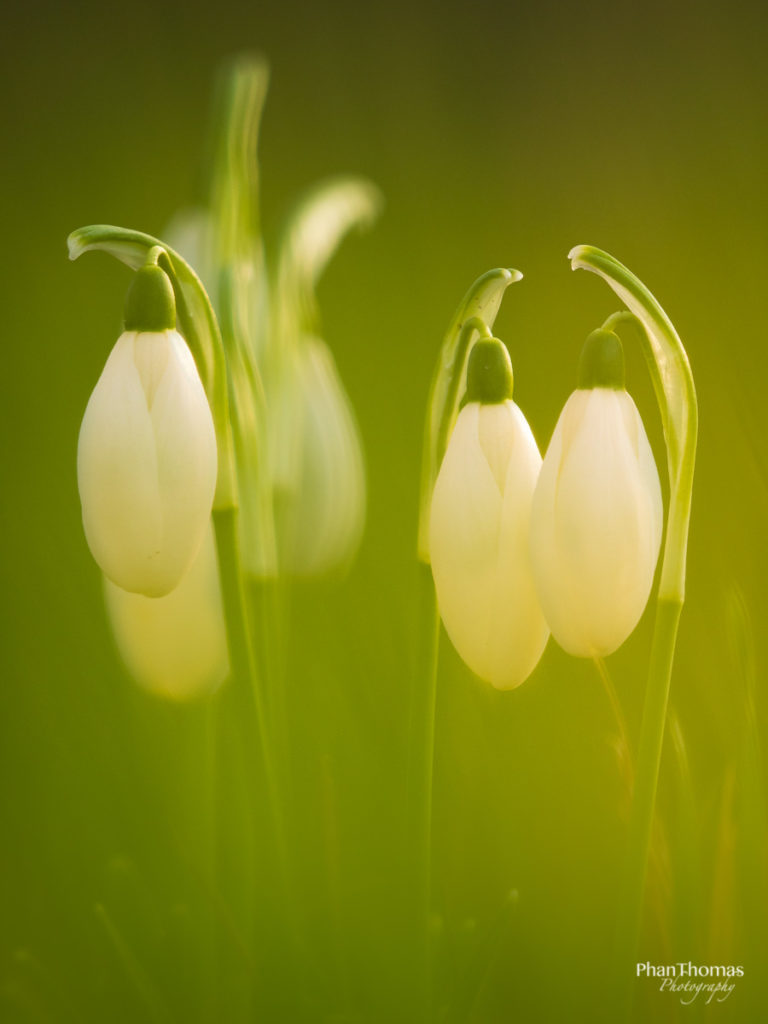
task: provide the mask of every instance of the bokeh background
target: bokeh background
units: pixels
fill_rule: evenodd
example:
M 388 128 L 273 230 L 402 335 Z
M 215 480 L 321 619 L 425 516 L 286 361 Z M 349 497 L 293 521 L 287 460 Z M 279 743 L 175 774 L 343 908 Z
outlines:
M 67 263 L 65 236 L 81 223 L 115 223 L 159 234 L 173 213 L 202 199 L 211 86 L 222 60 L 245 48 L 264 52 L 273 68 L 260 145 L 264 226 L 268 244 L 297 193 L 326 174 L 354 171 L 378 183 L 387 206 L 372 232 L 346 242 L 320 286 L 325 333 L 357 411 L 369 466 L 369 520 L 360 558 L 343 584 L 304 586 L 293 595 L 289 697 L 295 740 L 295 822 L 308 960 L 274 965 L 310 1020 L 407 1020 L 409 995 L 404 958 L 408 860 L 403 801 L 408 696 L 414 656 L 414 544 L 422 422 L 430 376 L 444 329 L 471 281 L 493 266 L 517 266 L 526 278 L 507 292 L 496 326 L 515 363 L 516 396 L 543 448 L 572 386 L 580 343 L 617 305 L 597 277 L 571 273 L 565 256 L 574 243 L 598 244 L 635 270 L 665 306 L 688 349 L 699 393 L 701 425 L 688 582 L 671 695 L 679 742 L 664 748 L 657 851 L 641 960 L 743 964 L 746 976 L 722 1005 L 684 1007 L 648 981 L 638 987 L 637 1020 L 759 1021 L 768 1013 L 764 774 L 767 559 L 765 269 L 768 258 L 768 22 L 762 5 L 622 0 L 590 3 L 262 3 L 45 5 L 33 1 L 6 14 L 0 43 L 3 265 L 2 511 L 3 635 L 0 686 L 0 1019 L 7 1022 L 205 1021 L 190 944 L 197 788 L 202 785 L 197 709 L 167 706 L 137 691 L 120 666 L 105 623 L 99 577 L 82 535 L 75 472 L 76 435 L 87 399 L 118 332 L 128 272 L 103 255 Z M 517 692 L 498 694 L 471 677 L 443 638 L 439 675 L 434 836 L 437 1003 L 451 1021 L 594 1021 L 604 1000 L 627 796 L 611 708 L 593 665 L 568 659 L 552 642 L 534 676 Z M 636 744 L 652 622 L 650 614 L 608 665 Z M 629 342 L 628 378 L 662 465 L 661 431 L 642 358 Z

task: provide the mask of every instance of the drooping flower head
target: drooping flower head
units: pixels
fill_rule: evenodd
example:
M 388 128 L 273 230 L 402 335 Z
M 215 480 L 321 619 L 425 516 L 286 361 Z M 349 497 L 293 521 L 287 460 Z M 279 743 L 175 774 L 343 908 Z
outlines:
M 624 387 L 624 362 L 620 339 L 612 332 L 600 330 L 589 335 L 581 356 L 578 389 L 570 396 L 560 416 L 546 454 L 533 501 L 531 528 L 531 551 L 538 595 L 554 639 L 570 654 L 587 657 L 604 656 L 616 650 L 633 631 L 647 603 L 658 557 L 663 526 L 661 489 L 654 459 L 638 410 Z
M 172 285 L 163 271 L 155 265 L 138 270 L 126 303 L 125 330 L 114 346 L 86 409 L 78 441 L 78 480 L 85 533 L 93 556 L 107 577 L 124 590 L 158 598 L 176 588 L 197 554 L 210 516 L 216 482 L 217 462 L 215 432 L 208 402 L 193 358 L 183 337 L 175 330 L 175 306 Z
M 496 338 L 477 342 L 469 355 L 466 399 L 449 441 L 433 492 L 430 521 L 430 557 L 440 613 L 448 635 L 461 657 L 477 675 L 501 689 L 515 688 L 531 674 L 543 653 L 549 633 L 537 598 L 530 563 L 528 536 L 532 498 L 542 460 L 530 427 L 512 398 L 512 369 L 506 348 Z

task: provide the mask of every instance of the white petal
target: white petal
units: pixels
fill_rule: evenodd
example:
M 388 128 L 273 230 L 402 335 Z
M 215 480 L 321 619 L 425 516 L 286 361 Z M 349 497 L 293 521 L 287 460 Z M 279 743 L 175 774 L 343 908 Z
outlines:
M 136 333 L 123 333 L 114 347 L 88 403 L 81 427 L 78 445 L 78 479 L 85 533 L 94 558 L 106 574 L 128 586 L 134 582 L 136 561 L 143 561 L 145 550 L 158 547 L 161 539 L 161 521 L 154 434 L 141 380 L 133 356 Z
M 468 404 L 460 413 L 449 443 L 433 493 L 430 526 L 430 555 L 440 611 L 447 633 L 463 659 L 476 674 L 500 688 L 510 688 L 520 684 L 536 666 L 546 643 L 548 631 L 535 594 L 528 551 L 528 531 L 531 501 L 541 460 L 528 424 L 512 401 L 497 405 Z
M 85 532 L 92 554 L 106 575 L 124 589 L 159 597 L 175 587 L 197 553 L 210 514 L 216 477 L 216 448 L 212 416 L 192 357 L 183 339 L 174 330 L 155 334 L 124 333 L 115 345 L 86 409 L 78 445 L 78 477 Z
M 175 331 L 169 333 L 170 348 L 166 370 L 157 386 L 151 414 L 156 443 L 158 484 L 163 520 L 162 548 L 155 567 L 159 589 L 163 592 L 167 582 L 180 579 L 197 553 L 209 520 L 216 482 L 217 460 L 215 433 L 209 405 L 192 356 L 182 337 Z
M 658 477 L 642 423 L 628 393 L 607 389 L 577 390 L 567 401 L 546 454 L 533 504 L 531 547 L 537 587 L 546 618 L 557 641 L 569 653 L 582 656 L 606 655 L 616 649 L 633 630 L 648 600 L 661 538 L 661 495 Z
M 156 695 L 179 700 L 188 699 L 214 691 L 227 676 L 229 669 L 225 626 L 219 585 L 218 568 L 213 531 L 209 525 L 198 554 L 177 588 L 164 597 L 152 598 L 124 591 L 104 577 L 106 604 L 118 648 L 129 672 L 140 685 Z

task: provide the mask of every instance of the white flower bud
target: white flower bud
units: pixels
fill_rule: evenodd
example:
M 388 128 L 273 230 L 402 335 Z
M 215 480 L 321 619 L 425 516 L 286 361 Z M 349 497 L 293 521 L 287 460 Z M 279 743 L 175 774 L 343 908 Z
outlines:
M 190 568 L 177 587 L 164 597 L 152 598 L 124 591 L 104 577 L 106 605 L 118 649 L 128 670 L 139 685 L 155 695 L 175 700 L 186 700 L 213 692 L 228 675 L 229 666 L 225 623 L 223 614 L 213 529 L 209 526 L 205 533 L 202 545 Z
M 173 329 L 146 331 L 128 330 L 117 340 L 88 404 L 81 427 L 78 446 L 78 480 L 85 533 L 92 554 L 106 576 L 122 589 L 155 597 L 167 594 L 177 586 L 198 552 L 210 515 L 216 482 L 217 458 L 213 420 L 196 366 L 185 340 Z
M 635 628 L 649 598 L 661 541 L 663 518 L 659 477 L 644 427 L 634 402 L 621 386 L 582 388 L 571 394 L 560 416 L 544 460 L 534 498 L 531 527 L 531 550 L 537 589 L 549 627 L 559 644 L 570 654 L 587 657 L 604 656 L 616 650 Z
M 528 533 L 532 498 L 542 460 L 530 427 L 516 404 L 509 399 L 486 404 L 471 400 L 460 413 L 451 435 L 433 492 L 430 521 L 430 556 L 441 617 L 452 643 L 465 662 L 479 676 L 501 690 L 516 687 L 530 675 L 543 653 L 549 633 L 537 598 L 530 565 Z
M 276 519 L 279 552 L 282 566 L 289 573 L 301 576 L 323 575 L 347 566 L 356 552 L 364 529 L 366 509 L 366 484 L 363 450 L 355 415 L 328 346 L 318 338 L 302 335 L 277 387 L 272 390 L 272 458 L 277 512 Z

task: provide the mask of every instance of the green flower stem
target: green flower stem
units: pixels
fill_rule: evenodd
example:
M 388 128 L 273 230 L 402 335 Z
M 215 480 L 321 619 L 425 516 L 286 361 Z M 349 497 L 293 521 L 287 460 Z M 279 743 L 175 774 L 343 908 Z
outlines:
M 614 978 L 619 986 L 617 1012 L 614 1021 L 631 1019 L 634 969 L 642 921 L 646 876 L 650 850 L 659 770 L 666 720 L 672 669 L 679 621 L 683 603 L 681 599 L 660 598 L 658 602 L 641 731 L 632 807 L 627 842 L 627 852 L 619 903 L 620 911 L 614 951 Z
M 698 411 L 693 377 L 685 350 L 673 325 L 653 295 L 627 268 L 603 251 L 589 246 L 578 246 L 569 255 L 573 269 L 587 269 L 601 276 L 631 311 L 613 315 L 604 325 L 608 330 L 632 319 L 643 328 L 639 334 L 660 410 L 666 445 L 670 494 L 655 623 L 641 733 L 617 925 L 612 980 L 616 987 L 615 1013 L 610 1010 L 612 1022 L 631 1019 L 634 975 L 641 925 L 657 787 L 666 720 L 672 668 L 679 621 L 685 593 L 686 559 L 698 425 Z

